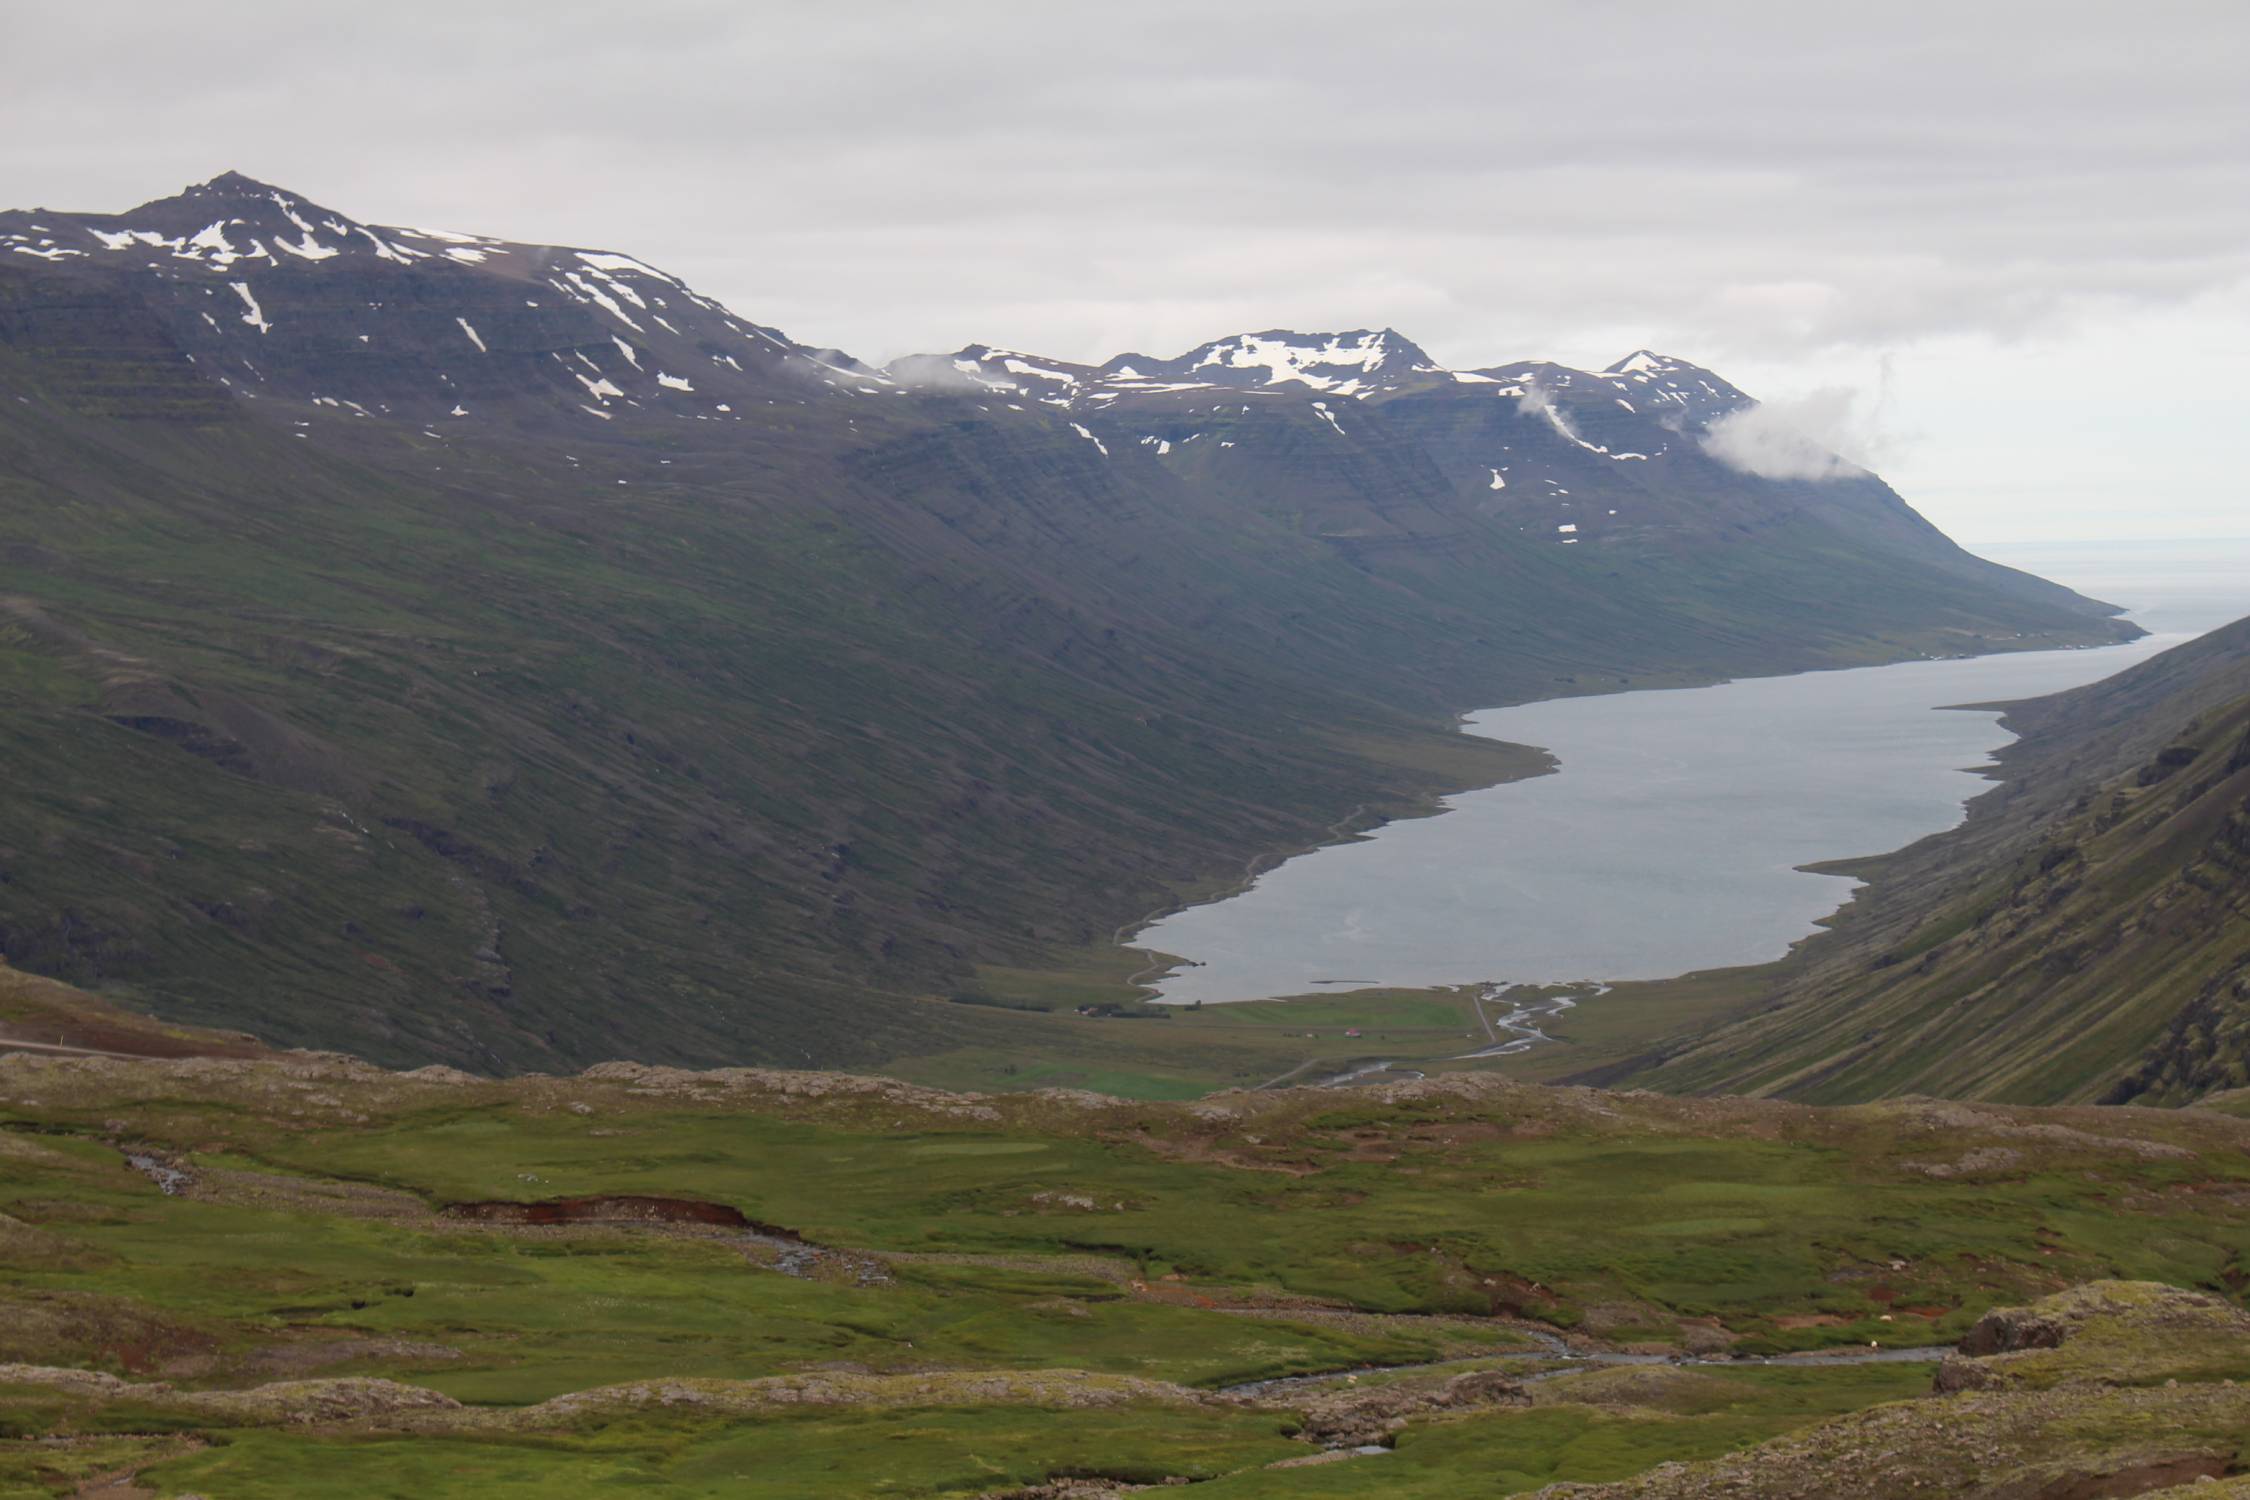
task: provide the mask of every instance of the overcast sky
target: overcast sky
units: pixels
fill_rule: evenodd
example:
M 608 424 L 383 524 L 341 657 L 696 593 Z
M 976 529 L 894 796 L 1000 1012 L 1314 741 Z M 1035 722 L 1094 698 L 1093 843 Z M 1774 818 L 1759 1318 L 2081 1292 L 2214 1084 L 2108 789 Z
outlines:
M 1163 355 L 1245 328 L 1395 326 L 1456 367 L 1537 355 L 1599 366 L 1645 344 L 1714 366 L 1756 394 L 1790 402 L 1964 540 L 2050 536 L 2250 535 L 2240 444 L 2250 317 L 2250 3 L 1640 4 L 1040 3 L 396 3 L 79 3 L 1 5 L 0 200 L 12 206 L 118 210 L 232 167 L 359 218 L 631 251 L 791 336 L 876 358 L 985 341 L 1090 361 L 1127 348 Z

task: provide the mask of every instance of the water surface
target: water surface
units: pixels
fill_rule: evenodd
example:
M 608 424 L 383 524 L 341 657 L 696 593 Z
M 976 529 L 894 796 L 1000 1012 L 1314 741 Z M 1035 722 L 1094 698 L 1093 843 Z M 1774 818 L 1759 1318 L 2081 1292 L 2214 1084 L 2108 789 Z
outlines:
M 1134 937 L 1135 944 L 1194 961 L 1160 981 L 1162 1000 L 1223 1002 L 1355 987 L 1647 979 L 1778 958 L 1851 894 L 1852 880 L 1800 870 L 1799 865 L 1887 851 L 1959 822 L 1965 801 L 1990 784 L 1974 773 L 2009 736 L 1992 712 L 1945 710 L 1944 705 L 2025 698 L 2095 681 L 2250 611 L 2250 542 L 1979 549 L 2123 606 L 2154 635 L 2126 646 L 1921 662 L 1553 701 L 1474 713 L 1466 731 L 1549 748 L 1560 762 L 1558 773 L 1456 796 L 1442 815 L 1387 825 L 1366 838 L 1291 858 L 1237 896 L 1163 918 Z

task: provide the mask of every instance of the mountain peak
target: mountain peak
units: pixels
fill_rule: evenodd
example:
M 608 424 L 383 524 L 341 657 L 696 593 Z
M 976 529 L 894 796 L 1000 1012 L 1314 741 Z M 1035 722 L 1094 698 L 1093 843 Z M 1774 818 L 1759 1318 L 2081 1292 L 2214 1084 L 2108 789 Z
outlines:
M 1416 375 L 1437 373 L 1440 369 L 1427 353 L 1392 329 L 1360 329 L 1337 332 L 1303 333 L 1282 328 L 1239 334 L 1210 342 L 1169 363 L 1190 378 L 1244 386 L 1272 386 L 1291 383 L 1345 395 L 1396 385 Z
M 1643 348 L 1607 367 L 1602 373 L 1611 375 L 1654 374 L 1668 374 L 1702 369 L 1690 362 Z
M 201 183 L 190 184 L 175 194 L 143 203 L 117 219 L 147 220 L 150 216 L 167 217 L 179 214 L 208 216 L 216 212 L 247 223 L 269 219 L 290 228 L 297 227 L 287 216 L 330 219 L 345 223 L 354 222 L 294 192 L 251 177 L 231 169 Z
M 290 192 L 230 170 L 169 196 L 145 202 L 121 214 L 87 213 L 54 216 L 70 221 L 62 239 L 45 248 L 47 258 L 122 257 L 145 263 L 155 254 L 210 270 L 324 261 L 369 255 L 401 263 L 427 255 L 398 244 L 367 225 Z
M 1624 388 L 1641 390 L 1686 409 L 1707 420 L 1749 403 L 1748 395 L 1702 365 L 1643 348 L 1601 371 L 1601 377 Z
M 275 186 L 250 177 L 243 173 L 230 169 L 200 184 L 192 184 L 183 190 L 182 196 L 222 195 L 227 196 L 259 196 L 278 193 L 287 196 L 294 196 Z
M 43 261 L 63 274 L 113 278 L 140 291 L 184 357 L 242 396 L 301 400 L 330 411 L 468 422 L 504 406 L 558 414 L 566 421 L 607 423 L 629 414 L 706 421 L 737 421 L 749 403 L 823 392 L 842 397 L 882 393 L 890 379 L 839 352 L 800 347 L 775 330 L 746 322 L 666 273 L 629 255 L 363 222 L 235 170 L 118 214 L 0 211 L 0 254 Z

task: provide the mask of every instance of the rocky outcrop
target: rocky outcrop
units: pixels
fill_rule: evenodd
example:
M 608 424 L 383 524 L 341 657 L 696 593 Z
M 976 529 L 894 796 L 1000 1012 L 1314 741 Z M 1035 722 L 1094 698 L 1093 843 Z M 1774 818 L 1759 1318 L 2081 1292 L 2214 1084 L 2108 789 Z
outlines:
M 1975 1324 L 1959 1345 L 1961 1354 L 1975 1358 L 2030 1349 L 2059 1348 L 2069 1329 L 2061 1320 L 2027 1308 L 2003 1308 L 1988 1312 Z
M 1495 1370 L 1460 1374 L 1434 1384 L 1410 1379 L 1360 1385 L 1355 1377 L 1344 1389 L 1327 1391 L 1301 1405 L 1304 1424 L 1301 1437 L 1330 1448 L 1388 1444 L 1411 1418 L 1436 1413 L 1530 1405 L 1531 1397 L 1519 1379 Z
M 1989 1389 L 2046 1388 L 2071 1385 L 2148 1385 L 2174 1381 L 2250 1377 L 2250 1312 L 2218 1295 L 2148 1282 L 2093 1282 L 2025 1307 L 1996 1308 L 1983 1315 L 1937 1372 L 1932 1388 L 1940 1394 Z

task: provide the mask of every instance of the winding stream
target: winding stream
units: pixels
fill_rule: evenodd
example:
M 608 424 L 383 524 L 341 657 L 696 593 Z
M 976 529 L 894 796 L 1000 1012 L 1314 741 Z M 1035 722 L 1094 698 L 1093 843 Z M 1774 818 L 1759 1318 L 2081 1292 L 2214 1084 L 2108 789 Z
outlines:
M 1731 1355 L 1696 1356 L 1572 1350 L 1562 1338 L 1545 1331 L 1511 1326 L 1511 1330 L 1522 1334 L 1542 1346 L 1541 1353 L 1526 1353 L 1517 1357 L 1565 1362 L 1563 1368 L 1531 1372 L 1519 1378 L 1527 1382 L 1546 1380 L 1597 1366 L 1757 1366 L 1822 1367 L 1892 1363 L 1935 1362 L 1954 1352 L 1954 1345 L 1832 1349 L 1780 1355 L 1739 1356 Z M 1222 1387 L 1219 1394 L 1255 1399 L 1364 1374 L 1407 1374 L 1471 1366 L 1486 1367 L 1508 1355 L 1486 1353 L 1439 1361 L 1389 1366 L 1362 1366 L 1304 1375 L 1279 1377 Z

